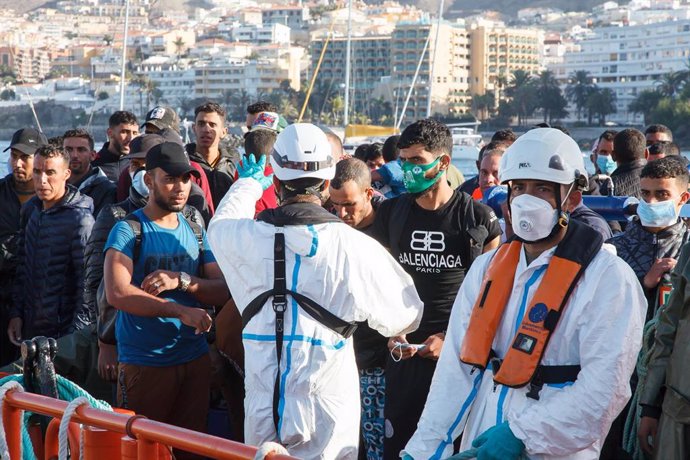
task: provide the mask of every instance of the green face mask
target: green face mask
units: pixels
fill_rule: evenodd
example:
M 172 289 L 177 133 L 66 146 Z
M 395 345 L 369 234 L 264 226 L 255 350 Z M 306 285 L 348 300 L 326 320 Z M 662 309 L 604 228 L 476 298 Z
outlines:
M 441 169 L 434 177 L 430 178 L 425 177 L 426 172 L 436 166 L 439 162 L 441 157 L 438 157 L 436 160 L 428 164 L 415 164 L 408 162 L 402 162 L 403 180 L 405 186 L 408 192 L 414 194 L 423 192 L 435 184 L 444 172 Z

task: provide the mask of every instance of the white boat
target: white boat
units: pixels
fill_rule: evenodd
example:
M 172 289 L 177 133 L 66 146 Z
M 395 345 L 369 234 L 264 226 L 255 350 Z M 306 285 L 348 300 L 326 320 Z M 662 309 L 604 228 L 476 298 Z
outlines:
M 477 131 L 480 122 L 459 123 L 446 125 L 450 128 L 453 139 L 453 150 L 452 155 L 454 159 L 477 160 L 479 152 L 483 144 L 482 137 Z

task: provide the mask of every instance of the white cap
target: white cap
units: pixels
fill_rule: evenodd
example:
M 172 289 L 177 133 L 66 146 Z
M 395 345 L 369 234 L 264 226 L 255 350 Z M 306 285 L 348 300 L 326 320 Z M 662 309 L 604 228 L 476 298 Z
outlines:
M 502 182 L 518 179 L 525 179 L 540 180 L 567 185 L 577 181 L 580 188 L 587 188 L 587 175 L 581 150 L 576 142 L 569 136 L 558 129 L 550 128 L 536 128 L 519 137 L 505 152 L 501 159 L 499 170 L 499 176 Z
M 278 136 L 274 145 L 270 160 L 275 176 L 280 180 L 286 181 L 303 178 L 317 178 L 325 180 L 334 178 L 336 161 L 332 154 L 331 146 L 324 132 L 315 125 L 307 123 L 299 123 L 287 126 Z

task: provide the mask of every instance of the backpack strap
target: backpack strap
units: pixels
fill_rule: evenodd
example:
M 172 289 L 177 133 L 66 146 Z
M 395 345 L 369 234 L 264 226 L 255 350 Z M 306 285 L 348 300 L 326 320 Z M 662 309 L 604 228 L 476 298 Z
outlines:
M 135 263 L 139 256 L 142 241 L 142 237 L 141 222 L 138 216 L 133 213 L 131 213 L 125 216 L 124 220 L 130 227 L 134 234 L 135 240 L 133 251 L 133 263 Z
M 408 194 L 401 194 L 395 201 L 392 207 L 388 223 L 389 235 L 389 250 L 396 260 L 400 253 L 400 241 L 403 229 L 410 213 L 412 206 L 412 197 Z

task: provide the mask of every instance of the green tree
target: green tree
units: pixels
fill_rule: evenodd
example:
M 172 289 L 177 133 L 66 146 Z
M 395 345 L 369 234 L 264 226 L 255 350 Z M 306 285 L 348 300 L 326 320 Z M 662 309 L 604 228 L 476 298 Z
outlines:
M 330 108 L 330 113 L 332 114 L 334 122 L 337 126 L 340 122 L 340 117 L 343 113 L 344 107 L 344 100 L 339 94 L 329 100 Z
M 581 120 L 582 111 L 586 108 L 587 100 L 590 94 L 594 89 L 595 85 L 593 83 L 589 71 L 579 70 L 570 75 L 569 83 L 566 88 L 566 96 L 568 100 L 575 104 L 577 111 L 577 119 Z
M 606 121 L 606 116 L 617 111 L 615 103 L 616 99 L 615 93 L 611 89 L 605 88 L 607 89 L 599 89 L 591 93 L 587 101 L 587 109 L 589 110 L 590 116 L 595 114 L 598 118 L 600 127 L 604 125 Z
M 490 117 L 494 110 L 495 106 L 495 98 L 494 93 L 490 92 L 480 95 L 476 94 L 472 95 L 471 104 L 471 109 L 473 114 L 480 120 L 485 120 Z
M 673 71 L 664 75 L 658 80 L 656 82 L 656 88 L 663 96 L 673 98 L 681 91 L 686 79 L 685 73 L 682 71 Z
M 105 91 L 102 91 L 98 93 L 97 98 L 100 101 L 106 100 L 109 98 L 109 94 Z
M 523 125 L 524 121 L 533 115 L 538 106 L 539 102 L 536 84 L 533 77 L 523 70 L 516 70 L 513 75 L 510 85 L 506 88 L 506 94 L 510 99 L 511 112 L 518 118 L 518 124 Z
M 179 35 L 173 43 L 176 49 L 176 53 L 178 60 L 181 56 L 184 50 L 185 42 Z
M 567 101 L 564 97 L 557 81 L 552 71 L 547 70 L 540 73 L 536 82 L 538 89 L 538 105 L 542 110 L 544 122 L 551 122 L 555 119 L 562 118 L 568 115 L 565 109 L 567 106 Z
M 0 100 L 7 101 L 15 100 L 16 98 L 16 94 L 14 90 L 10 89 L 4 89 L 0 94 Z
M 647 90 L 640 92 L 632 102 L 628 106 L 628 108 L 631 112 L 641 114 L 643 117 L 645 125 L 650 124 L 652 119 L 650 115 L 664 97 L 657 89 L 652 90 Z

